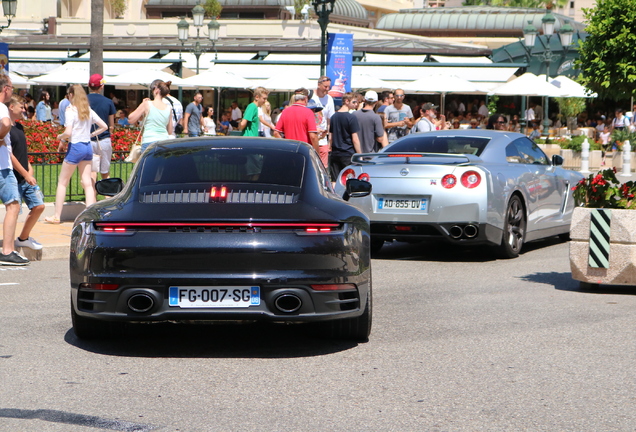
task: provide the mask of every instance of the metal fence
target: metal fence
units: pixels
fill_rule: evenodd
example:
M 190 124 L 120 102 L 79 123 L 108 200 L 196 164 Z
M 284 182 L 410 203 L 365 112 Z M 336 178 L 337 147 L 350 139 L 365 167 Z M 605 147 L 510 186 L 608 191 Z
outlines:
M 35 176 L 46 201 L 54 201 L 55 197 L 59 174 L 65 153 L 51 152 L 49 153 L 29 153 L 29 156 L 33 156 L 31 164 Z M 126 182 L 134 164 L 123 161 L 129 152 L 128 151 L 118 152 L 114 151 L 111 163 L 110 172 L 110 177 L 118 177 Z M 67 188 L 65 201 L 85 201 L 85 196 L 84 191 L 81 184 L 78 170 L 75 170 Z M 100 173 L 97 173 L 97 180 L 101 179 Z

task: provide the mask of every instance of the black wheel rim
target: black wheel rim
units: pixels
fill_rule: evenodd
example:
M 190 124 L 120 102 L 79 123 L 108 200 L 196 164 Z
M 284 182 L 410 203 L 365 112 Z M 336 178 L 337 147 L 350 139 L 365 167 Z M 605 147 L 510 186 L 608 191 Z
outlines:
M 508 243 L 511 249 L 512 250 L 517 253 L 520 251 L 523 244 L 524 234 L 525 228 L 523 208 L 518 199 L 513 199 L 510 203 L 507 218 Z

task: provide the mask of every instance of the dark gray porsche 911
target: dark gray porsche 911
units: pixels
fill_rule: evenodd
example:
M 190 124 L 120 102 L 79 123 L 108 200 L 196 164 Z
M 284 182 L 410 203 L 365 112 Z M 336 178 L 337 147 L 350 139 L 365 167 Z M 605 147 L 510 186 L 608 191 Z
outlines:
M 335 194 L 318 156 L 309 145 L 294 141 L 258 138 L 216 137 L 166 141 L 150 147 L 135 166 L 126 185 L 116 178 L 97 183 L 99 193 L 115 196 L 91 206 L 77 217 L 72 233 L 70 261 L 71 309 L 74 331 L 80 339 L 114 335 L 124 322 L 181 321 L 268 321 L 286 323 L 312 322 L 327 336 L 365 341 L 371 330 L 371 276 L 369 220 L 362 212 Z M 353 179 L 345 193 L 345 198 L 370 194 L 371 184 Z

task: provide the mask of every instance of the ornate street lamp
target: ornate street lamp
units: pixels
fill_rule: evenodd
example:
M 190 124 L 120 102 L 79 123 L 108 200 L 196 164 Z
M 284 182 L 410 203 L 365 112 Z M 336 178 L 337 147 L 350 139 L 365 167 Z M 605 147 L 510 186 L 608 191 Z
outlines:
M 528 56 L 537 56 L 542 62 L 546 64 L 546 82 L 549 82 L 550 72 L 550 66 L 553 61 L 558 61 L 562 54 L 553 54 L 550 43 L 551 38 L 554 33 L 556 18 L 552 13 L 549 7 L 542 19 L 542 30 L 546 38 L 542 53 L 534 54 L 531 51 L 534 46 L 537 39 L 538 32 L 532 21 L 528 21 L 528 25 L 523 29 L 524 39 L 524 44 L 527 49 Z M 567 54 L 568 49 L 572 43 L 574 30 L 567 20 L 559 31 L 559 37 L 561 45 L 562 51 Z M 548 101 L 548 96 L 544 97 L 544 109 L 543 132 L 546 136 L 549 134 Z
M 197 32 L 195 45 L 189 50 L 196 56 L 196 73 L 199 74 L 199 64 L 200 56 L 208 50 L 201 46 L 200 39 L 200 30 L 203 25 L 205 14 L 205 10 L 199 3 L 192 9 L 193 23 Z M 183 16 L 182 19 L 177 23 L 178 33 L 178 37 L 181 43 L 183 49 L 185 43 L 188 39 L 189 35 L 189 25 Z M 211 21 L 207 26 L 209 31 L 209 38 L 212 43 L 216 53 L 215 43 L 218 39 L 220 25 L 213 17 Z M 181 51 L 180 53 L 180 60 L 181 58 Z
M 312 5 L 317 16 L 318 16 L 318 20 L 321 30 L 321 53 L 320 74 L 321 76 L 325 75 L 326 63 L 327 32 L 327 28 L 329 21 L 329 16 L 333 11 L 335 0 L 313 0 Z
M 16 16 L 17 6 L 17 0 L 2 0 L 2 6 L 4 15 L 7 20 L 7 25 L 3 26 L 0 26 L 0 34 L 4 28 L 8 28 L 11 24 L 12 19 Z
M 219 59 L 218 58 L 218 54 L 217 51 L 215 47 L 216 42 L 218 41 L 219 35 L 220 24 L 217 22 L 215 18 L 212 18 L 210 22 L 208 24 L 209 38 L 212 43 L 214 51 L 215 51 L 215 60 Z

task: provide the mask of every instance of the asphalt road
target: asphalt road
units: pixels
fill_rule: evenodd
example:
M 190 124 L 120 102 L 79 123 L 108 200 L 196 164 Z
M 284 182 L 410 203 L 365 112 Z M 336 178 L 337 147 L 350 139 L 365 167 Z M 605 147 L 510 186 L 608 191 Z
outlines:
M 581 292 L 569 275 L 568 244 L 552 240 L 533 243 L 518 260 L 495 260 L 487 251 L 400 244 L 388 246 L 373 261 L 374 293 L 374 326 L 370 342 L 361 345 L 311 338 L 297 326 L 144 326 L 122 340 L 86 343 L 76 339 L 70 327 L 67 261 L 39 261 L 24 269 L 0 269 L 0 431 L 401 431 L 624 431 L 636 429 L 635 328 L 636 288 L 604 287 L 598 292 Z

